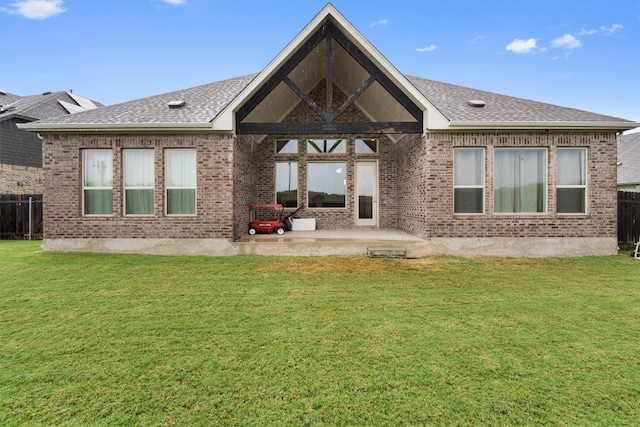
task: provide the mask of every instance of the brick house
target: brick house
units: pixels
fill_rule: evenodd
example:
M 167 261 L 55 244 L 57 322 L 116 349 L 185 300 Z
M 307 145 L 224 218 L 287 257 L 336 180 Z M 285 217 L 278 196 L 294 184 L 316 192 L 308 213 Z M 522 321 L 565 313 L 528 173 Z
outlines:
M 27 132 L 18 128 L 18 125 L 33 122 L 37 120 L 56 117 L 99 107 L 101 105 L 81 96 L 63 91 L 51 92 L 35 95 L 21 96 L 1 91 L 0 96 L 0 194 L 41 194 L 44 189 L 42 167 L 42 142 L 36 133 Z
M 424 239 L 421 254 L 435 253 L 469 255 L 529 255 L 529 247 L 544 255 L 563 256 L 616 253 L 616 134 L 640 125 L 626 120 L 447 84 L 399 73 L 330 3 L 259 73 L 22 126 L 42 134 L 44 146 L 45 192 L 45 250 L 85 250 L 164 253 L 204 253 L 221 255 L 240 253 L 236 241 L 246 235 L 250 204 L 280 202 L 303 217 L 315 218 L 318 230 L 393 229 Z
M 619 139 L 618 148 L 618 166 L 617 170 L 618 174 L 618 191 L 640 192 L 640 132 L 633 133 L 622 135 Z

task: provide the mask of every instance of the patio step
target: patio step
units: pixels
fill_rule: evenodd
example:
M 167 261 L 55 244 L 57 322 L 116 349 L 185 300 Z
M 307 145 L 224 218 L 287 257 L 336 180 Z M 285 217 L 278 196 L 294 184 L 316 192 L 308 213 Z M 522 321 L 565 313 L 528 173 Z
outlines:
M 399 247 L 367 247 L 367 256 L 371 258 L 406 258 L 406 249 Z

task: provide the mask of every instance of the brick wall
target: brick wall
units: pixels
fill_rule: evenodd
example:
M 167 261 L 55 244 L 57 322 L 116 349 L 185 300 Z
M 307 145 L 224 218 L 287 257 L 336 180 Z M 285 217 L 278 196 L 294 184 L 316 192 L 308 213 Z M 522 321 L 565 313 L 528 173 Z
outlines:
M 232 239 L 234 224 L 233 215 L 233 158 L 234 138 L 229 135 L 92 135 L 74 134 L 70 135 L 45 135 L 43 149 L 45 189 L 44 196 L 44 234 L 46 238 L 221 238 Z M 165 216 L 164 211 L 164 152 L 165 148 L 195 148 L 197 152 L 197 216 Z M 151 148 L 155 150 L 155 212 L 153 216 L 123 216 L 122 148 Z M 114 178 L 113 193 L 113 214 L 108 216 L 90 217 L 82 215 L 81 149 L 113 149 Z
M 578 132 L 508 132 L 500 133 L 491 132 L 443 133 L 427 133 L 419 144 L 415 138 L 406 138 L 397 145 L 397 158 L 399 174 L 399 228 L 420 237 L 615 237 L 617 224 L 616 201 L 616 133 Z M 547 147 L 547 212 L 543 214 L 527 215 L 493 214 L 493 149 L 499 147 Z M 453 147 L 485 147 L 485 213 L 481 215 L 453 215 L 453 151 Z M 557 215 L 556 210 L 556 155 L 558 147 L 582 147 L 588 150 L 587 179 L 587 215 Z
M 14 165 L 0 164 L 0 194 L 42 194 L 44 189 L 43 172 L 42 168 L 36 167 L 20 166 Z

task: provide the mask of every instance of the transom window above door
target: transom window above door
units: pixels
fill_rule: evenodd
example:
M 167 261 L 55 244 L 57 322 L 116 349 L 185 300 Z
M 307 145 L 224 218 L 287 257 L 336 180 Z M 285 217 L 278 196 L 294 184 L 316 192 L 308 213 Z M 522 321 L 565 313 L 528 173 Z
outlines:
M 340 139 L 313 139 L 307 141 L 307 153 L 312 154 L 342 154 L 346 153 L 346 140 Z

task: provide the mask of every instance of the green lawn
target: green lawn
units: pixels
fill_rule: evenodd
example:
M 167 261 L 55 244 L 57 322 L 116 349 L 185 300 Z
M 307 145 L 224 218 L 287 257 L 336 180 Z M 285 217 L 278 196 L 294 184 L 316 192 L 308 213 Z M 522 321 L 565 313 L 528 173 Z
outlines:
M 47 425 L 66 426 L 331 425 L 515 425 L 596 426 L 637 425 L 640 415 L 640 261 L 624 256 L 565 259 L 466 259 L 435 257 L 416 260 L 375 260 L 357 257 L 297 258 L 271 257 L 240 257 L 216 258 L 42 253 L 39 242 L 1 242 L 0 247 L 0 426 Z

